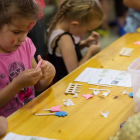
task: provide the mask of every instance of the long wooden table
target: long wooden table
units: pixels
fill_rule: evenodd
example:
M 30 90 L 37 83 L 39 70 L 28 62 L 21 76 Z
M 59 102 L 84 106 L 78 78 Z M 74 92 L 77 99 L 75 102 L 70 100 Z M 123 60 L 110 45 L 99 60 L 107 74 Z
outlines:
M 122 93 L 125 88 L 128 92 L 132 92 L 132 88 L 120 87 L 114 86 L 111 88 L 107 87 L 103 87 L 77 82 L 83 85 L 79 94 L 78 98 L 73 98 L 73 95 L 64 95 L 65 91 L 69 83 L 78 83 L 74 81 L 83 70 L 87 67 L 110 69 L 125 71 L 130 64 L 140 55 L 140 45 L 134 45 L 134 41 L 135 42 L 140 40 L 140 33 L 135 33 L 131 34 L 127 34 L 116 41 L 103 50 L 77 69 L 48 89 L 39 96 L 20 109 L 10 116 L 9 115 L 8 120 L 9 126 L 7 132 L 11 132 L 22 135 L 43 137 L 50 138 L 65 140 L 106 140 L 110 137 L 114 135 L 120 128 L 120 124 L 124 122 L 126 119 L 134 114 L 134 107 L 133 98 L 131 98 L 127 95 L 123 95 Z M 35 116 L 34 113 L 46 113 L 43 109 L 48 109 L 52 107 L 57 105 L 61 105 L 61 110 L 68 112 L 68 116 L 63 117 L 51 116 Z M 110 93 L 107 97 L 103 97 L 102 93 L 87 100 L 81 95 L 86 94 L 90 94 L 93 92 L 88 88 L 103 88 L 110 89 Z M 130 57 L 120 56 L 119 53 L 123 47 L 135 48 Z M 64 100 L 70 99 L 74 102 L 75 106 L 64 106 Z M 109 112 L 109 117 L 105 118 L 101 115 L 100 111 L 105 113 L 107 109 Z

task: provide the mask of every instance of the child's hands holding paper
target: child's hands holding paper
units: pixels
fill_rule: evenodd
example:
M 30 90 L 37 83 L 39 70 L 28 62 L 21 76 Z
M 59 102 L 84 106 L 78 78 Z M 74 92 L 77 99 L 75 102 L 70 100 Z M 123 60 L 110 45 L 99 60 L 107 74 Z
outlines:
M 55 75 L 55 69 L 53 65 L 49 62 L 42 59 L 40 55 L 38 55 L 38 60 L 39 62 L 37 67 L 39 68 L 40 67 L 42 72 L 42 76 L 40 80 L 45 80 Z
M 16 81 L 16 85 L 22 89 L 22 88 L 30 86 L 35 85 L 42 76 L 42 74 L 41 69 L 33 70 L 35 69 L 27 69 L 29 70 L 25 70 L 18 75 L 18 76 L 13 79 L 14 81 L 15 83 Z

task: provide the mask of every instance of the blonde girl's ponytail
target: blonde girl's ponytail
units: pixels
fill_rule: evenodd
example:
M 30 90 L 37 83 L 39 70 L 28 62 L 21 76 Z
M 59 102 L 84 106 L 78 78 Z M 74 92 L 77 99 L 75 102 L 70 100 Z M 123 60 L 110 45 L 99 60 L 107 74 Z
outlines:
M 55 16 L 53 18 L 50 23 L 49 30 L 47 34 L 47 38 L 46 41 L 48 44 L 48 40 L 54 28 L 58 22 L 65 14 L 67 10 L 66 4 L 68 1 L 69 0 L 65 0 L 62 4 L 59 10 Z

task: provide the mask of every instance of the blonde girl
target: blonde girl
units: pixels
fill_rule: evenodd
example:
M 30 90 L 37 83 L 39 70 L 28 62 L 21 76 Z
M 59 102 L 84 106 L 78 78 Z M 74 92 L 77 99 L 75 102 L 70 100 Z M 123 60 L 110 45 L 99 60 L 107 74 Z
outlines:
M 95 32 L 92 32 L 90 36 L 87 39 L 80 42 L 80 40 L 79 36 L 85 35 L 89 32 L 94 30 L 95 29 L 99 26 L 100 26 L 103 20 L 104 16 L 100 3 L 96 0 L 64 0 L 64 1 L 61 5 L 60 9 L 52 20 L 49 27 L 48 32 L 47 40 L 48 44 L 48 50 L 50 62 L 55 66 L 56 70 L 56 74 L 57 80 L 59 80 L 74 70 L 79 66 L 86 62 L 89 59 L 98 52 L 100 51 L 100 46 L 98 43 L 99 34 Z M 82 48 L 86 46 L 89 47 L 85 55 L 82 57 L 80 50 Z

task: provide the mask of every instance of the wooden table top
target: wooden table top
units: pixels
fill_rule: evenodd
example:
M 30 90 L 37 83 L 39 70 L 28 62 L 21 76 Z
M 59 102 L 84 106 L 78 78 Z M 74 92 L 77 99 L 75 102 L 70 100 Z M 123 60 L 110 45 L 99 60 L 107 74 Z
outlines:
M 22 135 L 43 137 L 50 138 L 65 140 L 106 140 L 110 137 L 114 135 L 120 128 L 120 124 L 124 122 L 127 118 L 132 116 L 135 112 L 134 111 L 134 107 L 133 98 L 131 98 L 127 95 L 123 95 L 122 93 L 125 88 L 128 92 L 132 92 L 132 88 L 112 86 L 112 88 L 107 87 L 103 87 L 92 85 L 85 83 L 77 82 L 82 85 L 78 98 L 73 98 L 73 95 L 65 95 L 65 91 L 69 83 L 78 83 L 74 81 L 83 70 L 87 67 L 110 69 L 125 71 L 130 64 L 140 55 L 140 45 L 134 45 L 134 41 L 135 42 L 140 40 L 140 33 L 134 33 L 132 34 L 127 34 L 116 41 L 107 47 L 84 64 L 71 73 L 60 81 L 48 89 L 39 96 L 20 109 L 10 116 L 8 118 L 8 122 L 9 124 L 7 132 L 11 132 Z M 61 110 L 68 112 L 68 116 L 63 117 L 59 117 L 54 115 L 50 116 L 35 116 L 34 113 L 48 113 L 43 109 L 48 109 L 52 107 L 57 105 L 61 105 Z M 101 96 L 95 96 L 87 100 L 81 95 L 86 94 L 90 94 L 94 91 L 88 89 L 90 88 L 101 88 L 110 89 L 110 93 L 107 97 L 103 97 L 101 93 L 99 95 Z M 123 47 L 132 48 L 134 49 L 130 57 L 120 56 L 119 53 Z M 70 99 L 74 102 L 75 106 L 64 106 L 64 100 Z M 100 111 L 105 112 L 108 110 L 109 112 L 109 117 L 105 118 L 101 115 Z M 115 95 L 117 98 L 114 99 Z

